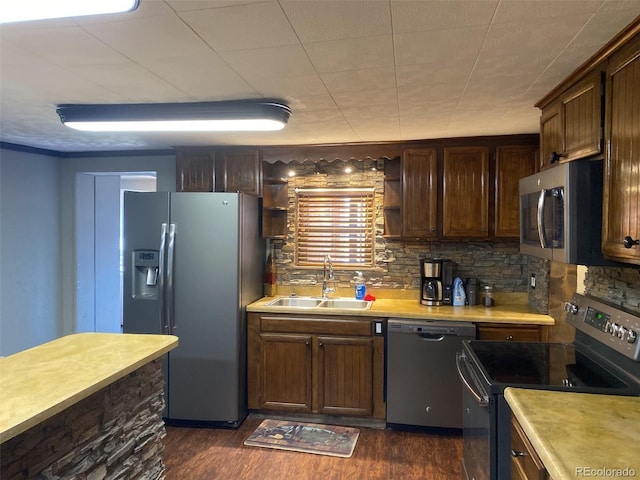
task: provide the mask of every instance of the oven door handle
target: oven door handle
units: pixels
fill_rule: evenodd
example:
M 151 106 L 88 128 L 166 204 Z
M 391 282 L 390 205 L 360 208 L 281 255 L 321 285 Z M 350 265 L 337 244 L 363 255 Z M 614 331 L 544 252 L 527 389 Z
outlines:
M 479 406 L 484 407 L 488 407 L 489 403 L 488 395 L 479 394 L 471 385 L 469 381 L 464 374 L 462 365 L 465 364 L 467 372 L 471 373 L 469 369 L 467 360 L 463 352 L 456 352 L 456 366 L 459 378 L 464 386 L 471 394 Z M 477 385 L 477 382 L 473 381 L 473 383 Z

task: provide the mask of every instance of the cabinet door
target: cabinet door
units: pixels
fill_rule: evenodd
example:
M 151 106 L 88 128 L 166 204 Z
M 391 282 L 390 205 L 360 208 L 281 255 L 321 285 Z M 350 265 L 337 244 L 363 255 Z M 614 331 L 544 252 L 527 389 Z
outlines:
M 495 237 L 519 237 L 519 180 L 536 172 L 537 146 L 504 146 L 497 148 L 496 157 L 495 198 Z
M 215 157 L 214 150 L 209 148 L 186 148 L 176 148 L 176 191 L 181 192 L 210 192 L 214 191 L 215 183 Z
M 607 73 L 607 103 L 606 122 L 608 147 L 606 152 L 603 213 L 603 252 L 606 256 L 627 263 L 640 264 L 640 244 L 635 243 L 640 239 L 640 156 L 639 152 L 640 140 L 640 36 L 636 36 L 629 45 L 611 57 Z
M 443 236 L 448 237 L 488 237 L 489 187 L 489 168 L 488 149 L 484 147 L 453 147 L 444 149 L 443 180 Z
M 317 404 L 319 413 L 327 414 L 348 415 L 371 416 L 373 412 L 373 357 L 374 349 L 372 337 L 345 337 L 321 336 L 317 338 L 318 345 L 318 385 Z
M 545 341 L 545 331 L 543 326 L 531 325 L 497 324 L 479 323 L 477 326 L 477 336 L 479 340 L 505 341 L 523 341 L 527 342 L 538 341 Z
M 561 154 L 564 150 L 564 146 L 562 134 L 561 104 L 558 100 L 543 109 L 540 120 L 540 162 L 539 166 L 541 170 L 552 166 L 555 162 L 556 154 Z
M 563 160 L 573 160 L 600 153 L 602 149 L 602 82 L 600 68 L 590 74 L 561 96 L 561 105 L 562 111 L 564 148 L 563 153 Z
M 403 151 L 401 171 L 402 179 L 402 237 L 417 238 L 432 237 L 437 234 L 437 212 L 438 190 L 437 161 L 437 152 L 433 149 L 416 149 Z
M 241 192 L 257 196 L 261 196 L 261 166 L 260 157 L 258 149 L 250 148 L 239 148 L 237 149 L 226 149 L 218 151 L 216 157 L 216 190 L 226 192 Z
M 312 339 L 311 335 L 283 334 L 268 334 L 262 333 L 260 337 L 261 349 L 261 372 L 259 373 L 261 381 L 261 389 L 259 402 L 260 408 L 282 410 L 297 412 L 311 412 L 312 406 Z
M 511 478 L 515 480 L 547 480 L 549 477 L 545 467 L 523 429 L 514 416 L 512 414 L 511 423 L 510 447 L 511 457 Z

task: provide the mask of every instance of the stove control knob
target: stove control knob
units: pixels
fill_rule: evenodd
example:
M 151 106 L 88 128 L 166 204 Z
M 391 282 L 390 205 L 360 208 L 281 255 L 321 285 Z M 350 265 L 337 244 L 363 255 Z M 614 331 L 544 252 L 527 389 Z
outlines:
M 627 335 L 627 330 L 625 327 L 621 326 L 620 326 L 617 333 L 617 337 L 620 339 L 625 339 L 626 333 Z
M 612 336 L 617 336 L 619 327 L 618 324 L 614 323 L 612 323 L 610 327 L 610 332 Z
M 564 306 L 565 312 L 566 310 L 569 314 L 576 315 L 579 313 L 579 308 L 578 306 L 574 304 L 569 302 L 565 302 Z
M 626 339 L 628 343 L 632 344 L 633 343 L 637 340 L 637 333 L 633 330 L 629 330 L 627 333 Z

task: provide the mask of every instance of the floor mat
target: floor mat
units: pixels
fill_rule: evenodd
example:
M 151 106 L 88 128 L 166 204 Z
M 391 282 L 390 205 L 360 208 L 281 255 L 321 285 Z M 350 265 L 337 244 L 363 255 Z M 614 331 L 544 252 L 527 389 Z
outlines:
M 244 445 L 262 447 L 349 458 L 353 453 L 359 434 L 359 429 L 348 427 L 287 421 L 266 419 L 261 423 L 247 439 Z

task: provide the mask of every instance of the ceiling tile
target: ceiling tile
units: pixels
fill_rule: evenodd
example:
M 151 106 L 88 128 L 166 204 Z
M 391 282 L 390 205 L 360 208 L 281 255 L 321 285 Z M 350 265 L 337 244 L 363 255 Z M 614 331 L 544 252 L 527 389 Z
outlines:
M 440 0 L 422 1 L 391 0 L 391 8 L 393 20 L 393 28 L 394 34 L 432 30 L 442 30 L 482 25 L 486 25 L 490 23 L 499 2 L 495 0 L 456 0 L 454 9 L 448 2 Z
M 314 74 L 308 75 L 291 75 L 268 77 L 248 78 L 248 80 L 255 90 L 265 97 L 310 96 L 322 95 L 327 93 L 327 89 L 318 75 Z
M 329 72 L 321 74 L 322 80 L 330 92 L 335 93 L 355 92 L 363 90 L 396 88 L 396 77 L 393 65 L 385 66 L 367 69 L 355 69 L 336 72 Z
M 391 35 L 382 35 L 373 37 L 358 38 L 312 43 L 303 45 L 316 70 L 321 73 L 335 72 L 383 67 L 394 64 L 394 58 L 393 43 Z
M 298 44 L 298 40 L 281 9 L 277 3 L 272 2 L 235 5 L 230 7 L 209 9 L 180 13 L 181 18 L 205 41 L 217 52 L 259 48 L 273 47 Z
M 176 58 L 170 58 L 154 59 L 143 62 L 143 66 L 153 74 L 167 83 L 198 100 L 222 100 L 230 98 L 251 98 L 260 97 L 259 93 L 233 70 L 214 52 L 208 52 L 203 55 L 198 56 L 186 54 Z
M 472 27 L 464 30 L 458 29 L 408 33 L 394 35 L 394 45 L 397 65 L 423 64 L 444 65 L 448 66 L 460 62 L 464 64 L 475 61 L 485 36 L 488 26 Z
M 332 95 L 336 103 L 340 109 L 352 109 L 366 106 L 367 107 L 374 105 L 384 105 L 393 104 L 397 105 L 397 92 L 395 88 L 363 90 L 357 92 L 353 92 L 335 93 Z
M 316 73 L 307 56 L 303 50 L 298 44 L 291 46 L 287 46 L 225 52 L 221 52 L 220 55 L 234 71 L 249 81 L 254 78 L 269 77 L 284 77 L 290 75 L 310 75 Z
M 281 0 L 280 3 L 290 22 L 301 41 L 305 43 L 384 35 L 390 35 L 392 31 L 389 3 L 385 1 L 365 1 L 361 0 L 339 1 L 324 0 L 317 1 Z
M 116 64 L 93 65 L 84 67 L 73 67 L 68 70 L 76 77 L 91 81 L 94 85 L 98 85 L 122 97 L 121 103 L 134 102 L 156 102 L 159 97 L 169 102 L 193 101 L 189 96 L 147 70 L 131 62 L 126 63 Z M 75 100 L 68 100 L 74 103 L 82 103 L 89 100 L 91 95 L 82 95 L 78 92 L 75 96 Z
M 173 15 L 169 16 L 165 15 L 130 20 L 105 24 L 104 23 L 88 25 L 84 27 L 90 33 L 128 58 L 138 62 L 147 61 L 160 58 L 176 58 L 188 51 L 192 55 L 202 55 L 211 50 L 180 18 Z
M 572 19 L 578 17 L 588 18 L 592 14 L 602 5 L 603 1 L 599 0 L 519 0 L 515 1 L 501 1 L 496 11 L 493 23 L 498 24 L 517 22 L 529 22 L 533 25 L 545 25 L 546 23 L 555 19 Z

